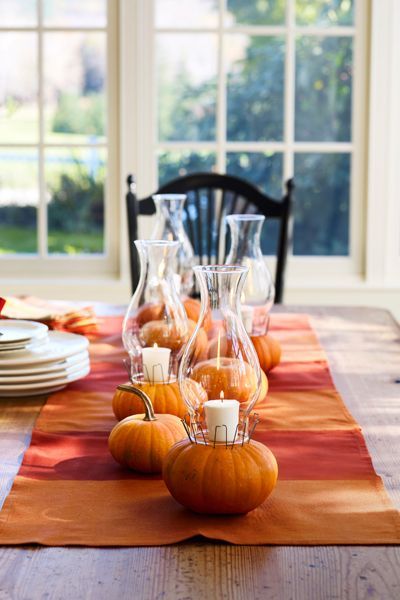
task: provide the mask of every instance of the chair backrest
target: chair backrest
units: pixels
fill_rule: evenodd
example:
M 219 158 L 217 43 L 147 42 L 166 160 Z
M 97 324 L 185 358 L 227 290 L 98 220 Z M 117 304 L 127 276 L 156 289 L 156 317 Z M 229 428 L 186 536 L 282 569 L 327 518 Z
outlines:
M 284 279 L 287 255 L 292 242 L 292 212 L 294 184 L 292 178 L 286 182 L 286 192 L 281 200 L 272 199 L 247 181 L 233 176 L 210 173 L 198 173 L 175 179 L 160 187 L 156 193 L 185 193 L 187 197 L 184 212 L 184 225 L 200 264 L 208 264 L 223 263 L 227 252 L 225 216 L 234 213 L 263 214 L 269 219 L 279 219 L 279 228 L 275 285 L 276 291 L 275 302 L 279 303 L 283 301 Z M 137 215 L 154 215 L 155 207 L 151 196 L 138 200 L 136 196 L 136 188 L 133 176 L 129 175 L 127 181 L 128 185 L 127 202 L 129 237 L 130 241 L 132 288 L 135 289 L 138 281 L 139 270 L 137 255 L 132 241 L 137 238 Z

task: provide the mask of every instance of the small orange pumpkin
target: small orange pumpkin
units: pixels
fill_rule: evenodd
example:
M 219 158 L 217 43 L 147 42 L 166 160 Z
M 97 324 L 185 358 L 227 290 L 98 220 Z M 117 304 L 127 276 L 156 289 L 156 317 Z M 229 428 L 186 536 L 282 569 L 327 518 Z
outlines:
M 197 513 L 212 514 L 244 514 L 254 509 L 265 501 L 275 487 L 278 474 L 278 468 L 275 457 L 267 447 L 257 441 L 235 444 L 231 446 L 196 444 L 184 439 L 174 445 L 166 456 L 163 468 L 163 478 L 170 493 L 179 503 Z
M 135 318 L 140 328 L 146 323 L 150 321 L 162 319 L 164 309 L 164 305 L 160 304 L 146 303 L 139 307 L 135 316 Z
M 140 337 L 145 346 L 152 346 L 156 344 L 160 347 L 169 348 L 173 351 L 179 350 L 188 339 L 188 331 L 185 326 L 183 333 L 178 330 L 174 324 L 170 324 L 163 320 L 151 320 L 143 325 L 140 331 Z
M 222 357 L 218 359 L 214 358 L 197 363 L 194 367 L 191 374 L 191 378 L 201 384 L 206 391 L 209 399 L 215 399 L 220 397 L 222 391 L 226 399 L 235 399 L 241 402 L 247 402 L 257 386 L 257 379 L 253 368 L 246 362 L 233 358 Z
M 153 406 L 153 410 L 157 413 L 164 414 L 171 414 L 182 418 L 187 412 L 187 408 L 182 398 L 177 381 L 166 383 L 136 382 L 134 387 L 139 389 L 149 396 Z M 127 383 L 122 390 L 119 385 L 115 392 L 112 403 L 112 407 L 115 415 L 118 420 L 122 420 L 128 416 L 143 413 L 143 402 L 131 389 L 133 386 Z
M 118 423 L 111 432 L 108 442 L 109 449 L 115 460 L 125 467 L 144 473 L 161 473 L 163 461 L 171 447 L 178 441 L 183 439 L 186 435 L 182 422 L 177 416 L 166 414 L 155 414 L 150 399 L 143 391 L 132 388 L 131 393 L 135 393 L 142 400 L 145 410 L 145 414 L 129 416 Z M 124 386 L 118 386 L 124 391 Z
M 192 320 L 197 324 L 200 315 L 201 309 L 201 304 L 199 300 L 188 297 L 183 302 L 186 312 L 188 319 Z M 204 321 L 204 328 L 207 332 L 211 324 L 210 315 L 207 314 Z
M 122 387 L 118 386 L 113 396 L 112 406 L 115 416 L 119 421 L 129 416 L 143 412 L 143 401 L 132 390 L 132 386 L 142 391 L 149 397 L 155 412 L 161 414 L 171 414 L 183 418 L 189 410 L 183 400 L 177 380 L 166 383 L 136 382 L 133 384 L 127 383 Z M 188 379 L 187 381 L 189 388 L 186 388 L 188 392 L 193 393 L 198 400 L 202 403 L 207 400 L 207 396 L 202 387 L 192 380 Z
M 254 346 L 258 356 L 260 364 L 262 370 L 267 373 L 280 363 L 281 355 L 281 347 L 279 342 L 268 334 L 264 335 L 258 336 L 251 336 L 251 340 Z
M 193 354 L 193 360 L 197 361 L 202 360 L 207 356 L 208 339 L 204 328 L 200 328 L 197 334 L 196 339 L 196 343 L 195 348 Z M 189 318 L 188 322 L 189 334 L 189 339 L 193 333 L 197 323 Z

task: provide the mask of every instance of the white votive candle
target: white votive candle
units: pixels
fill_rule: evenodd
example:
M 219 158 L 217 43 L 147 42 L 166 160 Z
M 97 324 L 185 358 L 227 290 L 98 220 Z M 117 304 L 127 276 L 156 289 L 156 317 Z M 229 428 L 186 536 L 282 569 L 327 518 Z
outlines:
M 230 443 L 234 441 L 235 433 L 237 436 L 237 428 L 239 421 L 239 408 L 240 404 L 237 400 L 229 399 L 211 400 L 207 401 L 202 405 L 204 406 L 209 440 L 219 442 L 226 442 Z
M 153 347 L 147 347 L 142 349 L 143 371 L 145 381 L 152 383 L 163 383 L 168 381 L 169 373 L 169 366 L 171 349 L 168 348 L 158 347 L 156 343 Z
M 252 306 L 247 305 L 243 305 L 241 308 L 241 317 L 247 333 L 251 334 L 252 332 L 253 325 L 254 309 Z

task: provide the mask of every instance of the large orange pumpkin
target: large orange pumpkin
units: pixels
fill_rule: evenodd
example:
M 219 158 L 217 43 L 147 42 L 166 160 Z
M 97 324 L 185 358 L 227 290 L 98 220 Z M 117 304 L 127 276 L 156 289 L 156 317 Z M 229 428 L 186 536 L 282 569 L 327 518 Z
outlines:
M 155 414 L 149 397 L 142 391 L 136 389 L 135 393 L 139 396 L 145 408 L 145 414 L 130 416 L 119 422 L 112 430 L 108 442 L 109 450 L 116 461 L 122 465 L 139 472 L 148 473 L 161 473 L 163 461 L 171 447 L 178 441 L 184 438 L 186 434 L 181 420 L 177 416 L 166 414 Z M 124 386 L 120 386 L 123 392 Z
M 254 509 L 265 501 L 275 487 L 278 473 L 278 468 L 275 457 L 267 447 L 258 442 L 241 443 L 230 446 L 197 444 L 191 442 L 187 439 L 183 439 L 172 447 L 165 459 L 163 469 L 163 478 L 171 494 L 179 503 L 197 513 L 214 514 L 244 514 Z
M 258 336 L 251 336 L 251 340 L 257 353 L 262 370 L 267 373 L 279 364 L 281 357 L 281 347 L 279 342 L 268 334 L 264 335 Z
M 235 399 L 241 402 L 247 402 L 256 389 L 257 383 L 256 375 L 252 367 L 246 362 L 233 358 L 222 357 L 218 359 L 214 358 L 197 363 L 194 367 L 191 374 L 191 378 L 201 384 L 206 391 L 209 399 L 219 399 L 222 391 L 226 399 Z

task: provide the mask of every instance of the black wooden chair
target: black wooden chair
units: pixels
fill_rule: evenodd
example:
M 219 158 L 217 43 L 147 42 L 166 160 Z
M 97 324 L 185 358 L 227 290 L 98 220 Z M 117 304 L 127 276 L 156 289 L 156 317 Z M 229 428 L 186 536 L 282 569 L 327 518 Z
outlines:
M 275 284 L 275 303 L 281 303 L 283 299 L 285 268 L 288 250 L 292 242 L 293 219 L 292 214 L 294 184 L 291 178 L 286 183 L 286 192 L 281 200 L 274 200 L 246 181 L 237 177 L 212 173 L 197 173 L 172 180 L 158 189 L 156 193 L 183 193 L 187 195 L 184 212 L 184 226 L 200 264 L 223 264 L 228 249 L 225 240 L 225 215 L 237 213 L 262 214 L 269 219 L 279 219 L 279 227 Z M 130 250 L 132 290 L 136 288 L 139 276 L 139 267 L 137 254 L 133 242 L 138 236 L 137 219 L 138 215 L 152 215 L 156 210 L 151 196 L 138 200 L 136 194 L 136 183 L 133 175 L 127 177 L 128 191 L 126 198 L 127 203 Z

